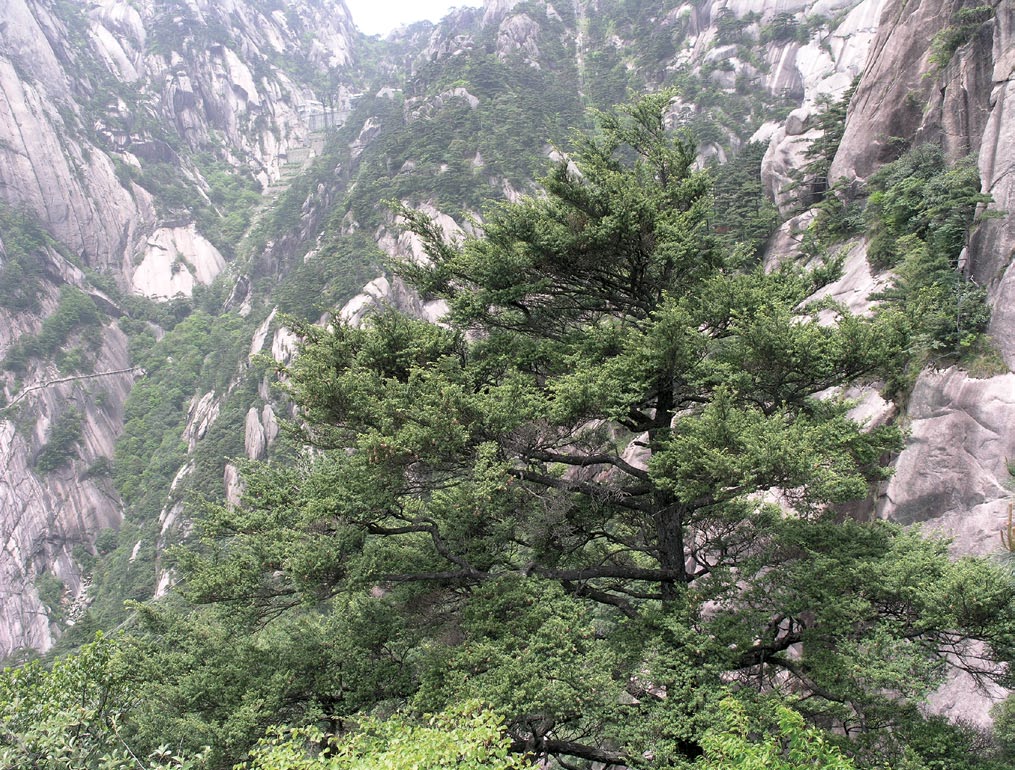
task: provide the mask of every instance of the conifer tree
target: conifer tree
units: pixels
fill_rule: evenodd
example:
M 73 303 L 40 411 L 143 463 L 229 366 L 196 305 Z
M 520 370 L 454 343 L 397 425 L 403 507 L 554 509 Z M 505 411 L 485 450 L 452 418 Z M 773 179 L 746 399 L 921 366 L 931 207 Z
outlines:
M 314 449 L 291 468 L 268 467 L 250 476 L 246 507 L 221 511 L 205 524 L 203 549 L 190 557 L 188 590 L 197 601 L 234 601 L 274 617 L 302 605 L 327 614 L 370 604 L 399 619 L 386 646 L 407 683 L 401 705 L 431 714 L 476 698 L 502 714 L 514 749 L 532 758 L 554 756 L 566 767 L 615 766 L 680 767 L 702 755 L 702 737 L 721 720 L 723 697 L 787 699 L 816 725 L 871 735 L 873 763 L 889 755 L 921 717 L 913 706 L 953 667 L 1003 681 L 1013 652 L 1011 580 L 984 561 L 949 562 L 945 546 L 882 523 L 850 520 L 840 506 L 863 499 L 884 473 L 882 459 L 901 445 L 897 428 L 853 422 L 843 390 L 891 371 L 905 346 L 902 324 L 892 310 L 861 318 L 827 302 L 808 300 L 832 273 L 786 267 L 767 271 L 712 237 L 709 176 L 694 169 L 694 145 L 664 126 L 665 97 L 649 97 L 611 116 L 544 180 L 545 193 L 489 212 L 481 236 L 451 242 L 421 213 L 403 211 L 408 227 L 423 240 L 430 261 L 397 268 L 424 296 L 446 299 L 450 311 L 439 326 L 380 311 L 361 328 L 299 325 L 303 352 L 284 374 Z M 328 703 L 342 710 L 342 688 Z

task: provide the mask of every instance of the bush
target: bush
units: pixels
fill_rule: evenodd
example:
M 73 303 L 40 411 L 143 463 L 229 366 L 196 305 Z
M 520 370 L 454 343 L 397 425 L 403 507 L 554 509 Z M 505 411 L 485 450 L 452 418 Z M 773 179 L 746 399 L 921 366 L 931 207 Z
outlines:
M 14 210 L 0 202 L 0 237 L 6 257 L 0 270 L 0 307 L 13 311 L 37 310 L 39 297 L 42 289 L 43 264 L 39 254 L 50 244 L 51 238 L 39 225 L 35 219 L 26 214 Z
M 950 24 L 935 35 L 932 41 L 930 63 L 939 70 L 947 66 L 958 49 L 971 40 L 981 26 L 994 18 L 995 10 L 992 5 L 985 4 L 968 8 L 961 9 L 953 15 Z
M 83 330 L 87 346 L 66 352 L 61 356 L 60 367 L 66 371 L 82 371 L 90 367 L 89 353 L 102 345 L 101 329 L 103 317 L 91 297 L 79 289 L 65 285 L 61 290 L 59 304 L 55 312 L 44 320 L 39 335 L 26 335 L 11 346 L 3 362 L 3 366 L 6 370 L 19 373 L 25 370 L 32 359 L 52 359 L 73 333 Z
M 70 409 L 58 418 L 52 426 L 47 442 L 43 447 L 36 459 L 35 464 L 36 470 L 42 473 L 49 473 L 62 467 L 77 457 L 77 446 L 82 437 L 82 419 L 80 413 L 74 409 Z
M 958 272 L 958 261 L 979 204 L 989 202 L 991 197 L 980 193 L 980 182 L 975 165 L 967 159 L 949 167 L 940 148 L 933 145 L 920 145 L 881 169 L 868 180 L 870 192 L 865 215 L 870 241 L 868 257 L 873 269 L 895 268 L 896 277 L 892 287 L 881 295 L 880 299 L 897 304 L 914 331 L 917 350 L 934 359 L 955 354 L 981 356 L 984 346 L 980 336 L 986 328 L 990 317 L 985 291 Z

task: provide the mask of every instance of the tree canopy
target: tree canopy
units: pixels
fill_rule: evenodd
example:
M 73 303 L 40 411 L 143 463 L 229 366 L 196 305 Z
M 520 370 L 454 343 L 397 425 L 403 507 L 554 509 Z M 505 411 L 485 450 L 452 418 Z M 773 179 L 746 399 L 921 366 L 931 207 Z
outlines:
M 502 715 L 514 748 L 532 757 L 554 757 L 564 766 L 617 765 L 675 767 L 701 756 L 724 697 L 781 696 L 815 724 L 847 734 L 876 733 L 879 757 L 904 741 L 903 717 L 955 667 L 1002 680 L 1012 651 L 1010 579 L 984 561 L 949 562 L 945 546 L 884 523 L 850 519 L 841 505 L 865 499 L 884 474 L 883 457 L 901 446 L 898 428 L 854 422 L 847 391 L 897 367 L 907 327 L 891 308 L 863 318 L 810 298 L 835 269 L 764 268 L 752 262 L 754 249 L 729 248 L 713 235 L 709 177 L 694 168 L 694 144 L 664 126 L 665 97 L 651 97 L 609 116 L 544 180 L 545 194 L 489 211 L 480 236 L 449 241 L 426 215 L 404 209 L 406 225 L 425 245 L 428 261 L 395 267 L 425 297 L 446 299 L 449 311 L 439 326 L 380 311 L 360 327 L 298 325 L 303 354 L 283 373 L 314 449 L 290 467 L 266 467 L 251 475 L 246 507 L 213 515 L 204 528 L 202 550 L 189 556 L 191 598 L 253 607 L 264 616 L 296 611 L 338 612 L 352 600 L 400 618 L 388 626 L 402 685 L 395 701 L 432 714 L 463 700 L 480 698 Z

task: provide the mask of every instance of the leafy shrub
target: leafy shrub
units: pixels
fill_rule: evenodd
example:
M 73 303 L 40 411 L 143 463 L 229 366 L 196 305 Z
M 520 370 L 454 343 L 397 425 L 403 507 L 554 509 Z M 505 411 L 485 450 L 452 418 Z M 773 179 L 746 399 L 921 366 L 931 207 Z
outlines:
M 93 351 L 101 345 L 101 328 L 103 317 L 91 297 L 79 289 L 65 285 L 61 290 L 59 304 L 54 313 L 46 318 L 38 335 L 26 335 L 11 346 L 3 362 L 3 366 L 6 370 L 19 373 L 24 371 L 32 359 L 52 359 L 75 331 L 84 331 L 87 347 Z M 83 348 L 77 352 L 68 351 L 61 363 L 61 369 L 72 370 L 83 370 L 88 364 L 88 350 Z
M 13 311 L 37 310 L 42 287 L 41 280 L 44 274 L 43 263 L 39 255 L 51 242 L 50 236 L 42 229 L 34 218 L 0 203 L 0 242 L 6 255 L 0 268 L 0 307 Z
M 978 205 L 990 201 L 990 197 L 980 192 L 980 182 L 975 165 L 967 159 L 949 168 L 940 147 L 922 144 L 881 169 L 868 180 L 870 192 L 865 215 L 870 240 L 868 259 L 874 269 L 894 268 L 896 277 L 892 287 L 879 297 L 883 300 L 896 303 L 913 326 L 916 348 L 934 357 L 967 352 L 982 355 L 981 333 L 986 329 L 990 316 L 985 290 L 960 274 L 958 262 Z
M 912 235 L 927 243 L 933 255 L 946 258 L 953 268 L 956 264 L 978 204 L 989 202 L 990 197 L 980 192 L 980 182 L 976 166 L 968 159 L 949 168 L 940 147 L 928 144 L 917 147 L 881 169 L 869 179 L 870 194 L 866 216 L 871 241 L 868 256 L 875 269 L 895 266 L 904 252 L 896 246 L 901 237 Z
M 939 70 L 947 66 L 958 49 L 970 41 L 982 25 L 993 19 L 995 14 L 995 6 L 988 4 L 959 9 L 952 17 L 950 24 L 935 35 L 931 43 L 930 63 Z
M 63 582 L 50 572 L 44 572 L 36 576 L 35 586 L 41 602 L 45 606 L 50 617 L 54 619 L 59 614 L 61 602 L 65 589 Z
M 42 473 L 49 473 L 64 466 L 77 456 L 77 446 L 82 437 L 82 419 L 80 413 L 74 409 L 70 409 L 59 417 L 54 423 L 50 431 L 48 439 L 36 459 L 34 468 Z

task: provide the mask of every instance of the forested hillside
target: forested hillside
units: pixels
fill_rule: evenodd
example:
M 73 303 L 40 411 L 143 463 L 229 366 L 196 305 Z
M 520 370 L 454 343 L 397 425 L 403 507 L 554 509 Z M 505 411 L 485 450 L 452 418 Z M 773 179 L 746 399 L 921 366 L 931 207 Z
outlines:
M 360 36 L 341 2 L 16 0 L 0 30 L 0 454 L 0 619 L 0 767 L 93 768 L 872 768 L 1004 768 L 1015 758 L 1008 690 L 1015 643 L 1009 457 L 1015 455 L 1007 270 L 1013 245 L 1008 106 L 1015 12 L 1006 2 L 843 0 L 826 3 L 496 0 L 378 38 Z

